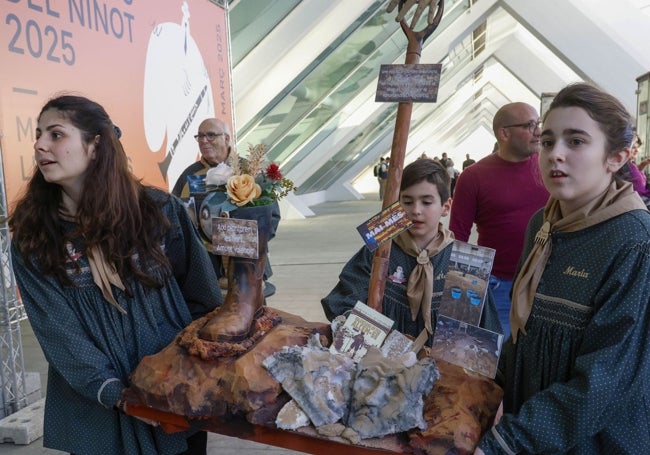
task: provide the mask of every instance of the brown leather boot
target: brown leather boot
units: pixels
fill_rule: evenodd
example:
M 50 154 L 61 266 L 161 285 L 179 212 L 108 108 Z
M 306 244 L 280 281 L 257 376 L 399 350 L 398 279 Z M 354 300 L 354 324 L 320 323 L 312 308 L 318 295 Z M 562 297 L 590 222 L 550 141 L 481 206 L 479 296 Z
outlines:
M 228 291 L 224 303 L 217 311 L 216 316 L 210 319 L 197 334 L 201 339 L 212 341 L 240 342 L 252 336 L 251 330 L 253 329 L 255 317 L 262 311 L 266 302 L 263 293 L 263 276 L 266 259 L 266 253 L 261 259 L 229 258 L 228 265 Z
M 260 206 L 240 209 L 229 213 L 232 218 L 256 220 L 258 233 L 258 258 L 254 259 L 234 257 L 229 257 L 227 263 L 228 289 L 224 304 L 219 308 L 214 310 L 214 314 L 198 332 L 199 338 L 209 341 L 228 342 L 238 343 L 251 337 L 255 319 L 262 311 L 266 303 L 263 291 L 264 284 L 263 279 L 267 257 L 267 246 L 271 231 L 271 206 Z

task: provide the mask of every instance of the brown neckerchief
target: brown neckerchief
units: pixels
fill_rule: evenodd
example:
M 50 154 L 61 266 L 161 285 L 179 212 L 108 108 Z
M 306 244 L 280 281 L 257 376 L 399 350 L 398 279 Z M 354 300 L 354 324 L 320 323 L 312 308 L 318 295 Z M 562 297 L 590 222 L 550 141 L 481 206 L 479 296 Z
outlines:
M 437 235 L 422 249 L 417 246 L 412 237 L 408 231 L 404 231 L 397 236 L 393 241 L 407 254 L 417 259 L 417 265 L 410 274 L 407 285 L 407 296 L 413 322 L 417 319 L 418 313 L 422 315 L 426 329 L 429 333 L 433 333 L 431 322 L 431 303 L 433 290 L 434 272 L 430 258 L 436 255 L 454 240 L 454 235 L 439 222 Z
M 123 314 L 127 312 L 118 304 L 113 295 L 111 285 L 112 284 L 124 291 L 125 287 L 119 275 L 111 264 L 109 264 L 100 248 L 87 247 L 86 252 L 90 268 L 94 283 L 99 287 L 104 298 L 119 311 Z M 70 222 L 78 222 L 75 216 L 71 216 L 64 205 L 59 211 L 61 218 Z
M 624 213 L 638 209 L 647 210 L 645 205 L 639 196 L 633 189 L 631 183 L 613 181 L 604 193 L 580 209 L 565 216 L 561 213 L 559 201 L 550 197 L 544 210 L 543 223 L 535 237 L 535 242 L 513 284 L 510 320 L 513 342 L 516 343 L 519 330 L 526 336 L 525 326 L 532 309 L 534 296 L 541 277 L 551 252 L 551 242 L 547 241 L 549 233 L 562 232 L 575 232 L 600 223 Z

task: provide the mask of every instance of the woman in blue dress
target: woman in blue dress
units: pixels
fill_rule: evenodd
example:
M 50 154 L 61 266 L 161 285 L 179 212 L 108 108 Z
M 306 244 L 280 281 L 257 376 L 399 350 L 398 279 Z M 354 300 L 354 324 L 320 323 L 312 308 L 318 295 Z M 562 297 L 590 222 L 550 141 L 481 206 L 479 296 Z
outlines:
M 142 358 L 160 352 L 192 320 L 212 310 L 223 301 L 206 251 L 181 200 L 164 192 L 144 185 L 130 173 L 127 157 L 119 140 L 119 131 L 100 104 L 79 96 L 60 96 L 49 101 L 39 114 L 34 147 L 35 170 L 11 217 L 13 267 L 26 312 L 49 365 L 44 422 L 44 446 L 72 453 L 105 455 L 144 454 L 205 454 L 207 436 L 204 432 L 167 434 L 153 422 L 145 421 L 127 415 L 120 399 L 130 374 Z
M 650 453 L 650 346 L 647 341 L 650 335 L 650 214 L 630 183 L 623 179 L 620 172 L 628 160 L 634 134 L 629 113 L 619 101 L 589 84 L 580 83 L 566 87 L 558 93 L 544 118 L 541 137 L 542 147 L 539 157 L 543 181 L 551 196 L 546 206 L 530 220 L 520 269 L 513 285 L 511 316 L 512 337 L 504 345 L 501 366 L 504 387 L 503 416 L 482 439 L 475 454 L 633 454 Z

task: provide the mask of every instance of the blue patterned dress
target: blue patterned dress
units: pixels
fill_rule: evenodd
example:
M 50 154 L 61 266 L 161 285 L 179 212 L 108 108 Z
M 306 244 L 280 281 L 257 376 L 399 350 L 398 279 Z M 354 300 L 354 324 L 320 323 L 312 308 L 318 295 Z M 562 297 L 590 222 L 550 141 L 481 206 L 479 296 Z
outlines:
M 164 250 L 172 265 L 173 276 L 159 289 L 146 288 L 134 280 L 124 284 L 133 292 L 131 298 L 113 285 L 112 290 L 116 301 L 127 312 L 123 315 L 103 298 L 100 288 L 94 284 L 83 243 L 77 241 L 67 246 L 73 257 L 66 265 L 73 286 L 63 286 L 55 276 L 45 276 L 33 267 L 28 267 L 16 247 L 12 244 L 13 266 L 22 299 L 30 322 L 49 364 L 44 427 L 44 447 L 86 455 L 177 454 L 186 450 L 187 433 L 166 434 L 162 429 L 153 427 L 113 409 L 123 389 L 129 385 L 129 375 L 144 356 L 155 354 L 169 344 L 178 333 L 194 319 L 210 311 L 223 301 L 206 251 L 181 201 L 158 190 L 150 189 L 148 194 L 160 202 L 164 215 L 170 220 L 172 228 L 164 240 Z M 76 227 L 73 223 L 64 223 L 64 230 L 71 231 Z
M 573 454 L 650 454 L 650 212 L 635 210 L 577 232 L 551 233 L 552 251 L 535 294 L 531 315 L 526 324 L 527 335 L 520 334 L 515 346 L 509 339 L 504 346 L 500 367 L 504 378 L 504 415 L 500 422 L 484 436 L 479 446 L 486 454 L 532 453 Z M 541 225 L 542 216 L 540 212 L 531 219 L 524 255 L 530 251 L 535 234 Z

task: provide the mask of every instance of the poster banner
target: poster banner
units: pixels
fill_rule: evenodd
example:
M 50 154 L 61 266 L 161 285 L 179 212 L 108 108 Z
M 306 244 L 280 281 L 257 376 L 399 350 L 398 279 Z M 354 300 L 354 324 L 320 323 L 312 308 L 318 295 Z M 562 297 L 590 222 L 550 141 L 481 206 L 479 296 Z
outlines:
M 0 63 L 3 67 L 0 82 L 0 140 L 7 198 L 10 207 L 32 173 L 34 166 L 33 149 L 36 119 L 41 108 L 51 97 L 62 94 L 83 95 L 103 105 L 114 122 L 122 130 L 122 139 L 133 173 L 147 183 L 169 190 L 185 168 L 199 158 L 199 148 L 193 137 L 201 121 L 209 117 L 218 117 L 233 126 L 226 9 L 210 0 L 2 0 L 0 26 Z

